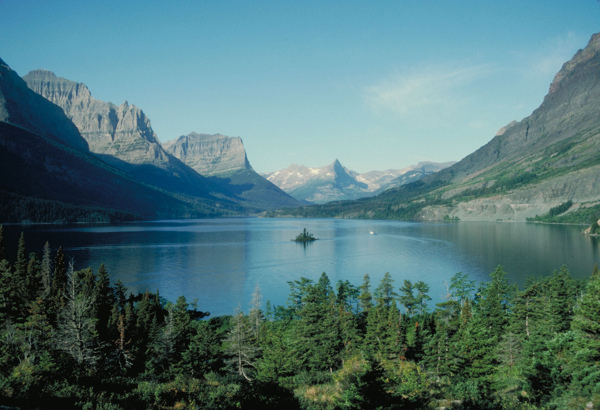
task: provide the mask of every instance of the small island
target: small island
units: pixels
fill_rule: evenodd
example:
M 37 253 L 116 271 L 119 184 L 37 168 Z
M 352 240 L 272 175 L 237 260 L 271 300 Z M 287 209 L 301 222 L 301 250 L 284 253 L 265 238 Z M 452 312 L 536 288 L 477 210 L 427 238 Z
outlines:
M 298 242 L 310 242 L 314 241 L 319 239 L 315 238 L 313 234 L 308 232 L 306 228 L 304 228 L 303 232 L 297 236 L 296 237 L 293 241 Z

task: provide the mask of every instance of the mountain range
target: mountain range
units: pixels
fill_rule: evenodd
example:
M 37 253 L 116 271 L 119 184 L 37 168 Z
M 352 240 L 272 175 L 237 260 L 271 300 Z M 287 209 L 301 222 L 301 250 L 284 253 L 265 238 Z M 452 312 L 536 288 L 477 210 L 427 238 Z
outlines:
M 282 211 L 271 215 L 326 216 L 361 218 L 391 218 L 421 220 L 455 219 L 485 221 L 523 221 L 557 213 L 565 220 L 582 222 L 600 213 L 600 33 L 592 36 L 587 46 L 577 52 L 571 60 L 565 63 L 555 77 L 541 105 L 529 116 L 519 121 L 513 121 L 503 128 L 486 144 L 454 165 L 409 184 L 388 190 L 374 197 L 359 201 L 348 201 Z
M 360 174 L 345 167 L 336 159 L 331 165 L 315 168 L 311 168 L 300 165 L 293 164 L 283 170 L 263 175 L 263 176 L 296 199 L 313 203 L 321 204 L 332 201 L 356 199 L 375 195 L 387 189 L 403 185 L 418 180 L 453 164 L 453 162 L 440 164 L 429 162 L 424 162 L 401 169 L 390 169 L 383 171 L 372 171 Z
M 485 145 L 455 164 L 419 164 L 409 169 L 358 174 L 346 168 L 337 160 L 327 167 L 311 168 L 295 165 L 262 178 L 251 168 L 240 138 L 192 133 L 162 145 L 142 110 L 125 102 L 119 106 L 94 99 L 86 85 L 61 78 L 46 70 L 35 70 L 21 78 L 0 59 L 0 221 L 104 220 L 171 217 L 196 217 L 255 214 L 269 210 L 268 215 L 434 220 L 449 219 L 494 221 L 524 221 L 530 218 L 543 219 L 547 216 L 571 221 L 600 216 L 600 34 L 594 34 L 584 49 L 578 51 L 557 73 L 541 105 L 529 117 L 508 123 Z M 298 206 L 307 201 L 328 203 L 309 206 Z
M 221 216 L 250 214 L 283 206 L 296 206 L 299 202 L 254 172 L 247 161 L 244 166 L 227 174 L 203 176 L 163 148 L 142 110 L 125 102 L 119 106 L 94 99 L 86 85 L 58 77 L 48 70 L 35 70 L 21 78 L 0 59 L 0 168 L 2 172 L 0 214 L 1 221 L 72 219 L 74 214 L 81 219 L 94 219 Z M 212 161 L 218 161 L 218 154 L 213 154 Z

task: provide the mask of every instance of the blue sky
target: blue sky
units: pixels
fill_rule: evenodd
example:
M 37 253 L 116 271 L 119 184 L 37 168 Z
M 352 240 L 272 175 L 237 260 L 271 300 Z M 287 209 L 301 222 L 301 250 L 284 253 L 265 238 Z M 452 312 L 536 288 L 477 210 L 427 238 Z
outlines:
M 329 164 L 337 158 L 349 168 L 359 172 L 404 167 L 424 160 L 439 161 L 459 160 L 489 141 L 499 128 L 513 120 L 521 120 L 540 105 L 558 69 L 600 29 L 600 4 L 597 0 L 407 1 L 251 1 L 62 1 L 0 0 L 0 57 L 20 75 L 43 67 L 62 77 L 87 84 L 95 98 L 119 104 L 126 100 L 145 111 L 162 142 L 193 132 L 242 137 L 251 165 L 259 172 L 277 171 L 293 163 L 315 167 Z

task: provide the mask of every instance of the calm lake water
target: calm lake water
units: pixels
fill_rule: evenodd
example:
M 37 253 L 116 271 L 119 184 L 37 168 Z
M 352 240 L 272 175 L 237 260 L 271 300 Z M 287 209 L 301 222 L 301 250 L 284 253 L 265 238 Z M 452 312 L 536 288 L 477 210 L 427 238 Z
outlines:
M 44 243 L 48 240 L 54 252 L 61 245 L 68 257 L 74 259 L 76 269 L 91 267 L 96 271 L 102 262 L 108 268 L 113 284 L 118 278 L 133 292 L 159 289 L 161 296 L 173 301 L 182 294 L 190 301 L 197 298 L 200 310 L 209 311 L 212 315 L 231 314 L 238 304 L 247 311 L 252 293 L 257 283 L 263 293 L 263 302 L 270 300 L 274 305 L 285 304 L 289 289 L 288 282 L 304 277 L 317 281 L 322 272 L 326 272 L 332 283 L 347 279 L 358 287 L 368 272 L 374 289 L 385 273 L 389 271 L 398 289 L 406 278 L 412 281 L 424 280 L 431 288 L 432 304 L 444 300 L 447 284 L 454 273 L 465 272 L 478 281 L 488 281 L 490 273 L 499 265 L 504 266 L 510 281 L 523 284 L 528 276 L 543 276 L 551 274 L 565 264 L 576 279 L 590 276 L 595 262 L 600 262 L 600 241 L 581 235 L 582 227 L 532 224 L 455 222 L 441 223 L 419 223 L 392 221 L 317 219 L 275 219 L 241 218 L 236 219 L 181 220 L 158 221 L 121 225 L 67 226 L 56 225 L 5 226 L 5 237 L 8 254 L 12 261 L 16 254 L 16 243 L 21 232 L 25 233 L 28 252 L 35 251 L 40 255 Z M 305 228 L 320 239 L 306 246 L 290 241 Z

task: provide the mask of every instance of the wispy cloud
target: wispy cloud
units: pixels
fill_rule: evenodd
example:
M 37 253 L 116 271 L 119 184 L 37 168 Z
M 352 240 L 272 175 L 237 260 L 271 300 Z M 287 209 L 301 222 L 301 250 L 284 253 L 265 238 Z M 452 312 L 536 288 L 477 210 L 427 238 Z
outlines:
M 449 107 L 456 104 L 465 95 L 460 89 L 488 75 L 494 69 L 489 65 L 460 66 L 448 63 L 440 65 L 422 67 L 405 72 L 397 72 L 377 84 L 368 87 L 365 91 L 365 100 L 370 107 L 377 112 L 390 111 L 403 116 L 413 115 L 414 113 Z

